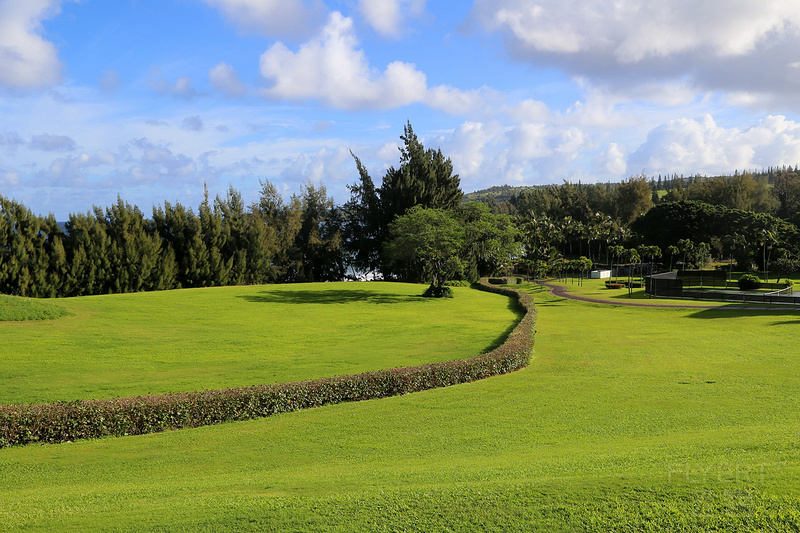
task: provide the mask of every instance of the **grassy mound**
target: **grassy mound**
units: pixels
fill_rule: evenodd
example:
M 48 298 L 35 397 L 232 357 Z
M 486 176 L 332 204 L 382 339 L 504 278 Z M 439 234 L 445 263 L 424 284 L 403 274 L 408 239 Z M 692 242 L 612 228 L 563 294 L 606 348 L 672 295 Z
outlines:
M 58 304 L 47 301 L 0 294 L 0 322 L 13 321 L 48 320 L 59 318 L 68 315 L 69 311 L 64 307 Z
M 456 298 L 447 300 L 421 298 L 421 285 L 371 282 L 229 287 L 87 297 L 58 300 L 74 314 L 56 322 L 2 323 L 0 331 L 0 404 L 41 403 L 175 393 L 298 381 L 474 357 L 496 348 L 522 316 L 515 303 L 506 298 L 467 288 L 455 288 Z

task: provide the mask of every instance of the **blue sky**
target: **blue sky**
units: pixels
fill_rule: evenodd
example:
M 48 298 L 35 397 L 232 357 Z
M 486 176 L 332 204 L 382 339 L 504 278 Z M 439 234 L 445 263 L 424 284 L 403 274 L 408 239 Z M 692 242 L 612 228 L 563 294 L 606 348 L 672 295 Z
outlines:
M 378 183 L 386 168 L 398 162 L 397 144 L 407 120 L 427 147 L 440 147 L 452 159 L 465 191 L 505 184 L 617 181 L 637 174 L 712 174 L 800 163 L 800 12 L 794 0 L 721 0 L 652 2 L 648 0 L 475 0 L 471 2 L 415 0 L 0 0 L 0 195 L 20 201 L 38 214 L 54 213 L 58 219 L 113 203 L 118 195 L 150 214 L 153 205 L 176 201 L 194 209 L 202 200 L 204 182 L 213 196 L 236 186 L 248 202 L 256 201 L 261 179 L 269 179 L 288 197 L 309 181 L 324 185 L 338 203 L 348 199 L 347 186 L 358 179 L 350 151 L 361 157 Z

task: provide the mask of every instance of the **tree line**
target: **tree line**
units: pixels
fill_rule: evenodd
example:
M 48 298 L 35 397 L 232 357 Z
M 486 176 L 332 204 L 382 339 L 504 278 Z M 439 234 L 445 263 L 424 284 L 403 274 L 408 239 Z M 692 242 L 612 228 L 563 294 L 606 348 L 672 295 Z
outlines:
M 105 209 L 96 207 L 90 212 L 71 215 L 62 228 L 52 215 L 40 217 L 18 202 L 0 197 L 0 292 L 31 297 L 75 296 L 239 284 L 338 280 L 344 277 L 345 264 L 341 252 L 341 230 L 337 211 L 325 188 L 307 184 L 300 195 L 295 195 L 285 204 L 273 185 L 265 181 L 258 201 L 246 208 L 239 192 L 231 187 L 225 197 L 217 196 L 212 203 L 207 193 L 197 212 L 178 203 L 155 207 L 150 219 L 141 210 L 119 198 L 115 204 Z
M 273 184 L 262 180 L 259 200 L 246 207 L 240 192 L 231 187 L 225 195 L 210 199 L 207 190 L 198 210 L 167 202 L 153 208 L 151 217 L 119 198 L 113 206 L 70 215 L 63 227 L 51 216 L 39 217 L 19 203 L 0 196 L 0 293 L 37 297 L 72 296 L 225 285 L 375 279 L 430 283 L 431 295 L 443 295 L 447 280 L 476 281 L 479 277 L 506 273 L 515 266 L 539 277 L 623 261 L 662 261 L 687 266 L 705 264 L 712 255 L 736 260 L 740 270 L 768 269 L 770 261 L 796 261 L 800 253 L 800 233 L 794 223 L 800 206 L 800 179 L 794 171 L 784 168 L 773 173 L 771 184 L 747 174 L 681 183 L 670 179 L 668 191 L 653 189 L 654 181 L 641 174 L 617 184 L 565 184 L 524 188 L 501 202 L 491 195 L 478 202 L 466 202 L 451 160 L 440 151 L 424 147 L 408 122 L 404 128 L 398 166 L 389 168 L 377 184 L 357 156 L 352 154 L 359 179 L 349 187 L 350 199 L 337 206 L 324 187 L 308 183 L 286 203 Z

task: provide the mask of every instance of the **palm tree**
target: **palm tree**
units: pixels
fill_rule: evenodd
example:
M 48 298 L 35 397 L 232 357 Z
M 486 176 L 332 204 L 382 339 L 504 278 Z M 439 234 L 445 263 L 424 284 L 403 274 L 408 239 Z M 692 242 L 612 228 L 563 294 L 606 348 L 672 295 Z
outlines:
M 667 248 L 668 252 L 670 255 L 670 266 L 669 270 L 672 271 L 673 261 L 675 255 L 679 253 L 680 253 L 680 249 L 676 246 L 670 244 Z
M 614 263 L 616 263 L 616 259 L 624 254 L 625 248 L 620 245 L 614 245 L 616 246 L 611 246 L 609 250 L 612 255 L 612 270 L 614 270 Z M 618 268 L 615 274 L 615 278 L 618 278 Z

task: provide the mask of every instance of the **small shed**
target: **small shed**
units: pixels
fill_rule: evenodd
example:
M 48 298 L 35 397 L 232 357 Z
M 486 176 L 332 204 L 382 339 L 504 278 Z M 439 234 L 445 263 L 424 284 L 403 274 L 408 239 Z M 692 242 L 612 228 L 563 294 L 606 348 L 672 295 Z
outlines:
M 610 270 L 592 270 L 590 274 L 590 278 L 593 279 L 603 279 L 610 278 L 611 276 L 612 271 Z

